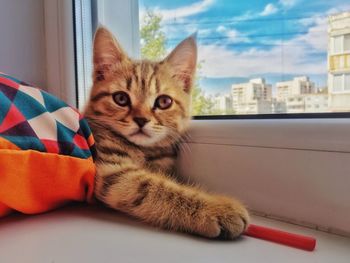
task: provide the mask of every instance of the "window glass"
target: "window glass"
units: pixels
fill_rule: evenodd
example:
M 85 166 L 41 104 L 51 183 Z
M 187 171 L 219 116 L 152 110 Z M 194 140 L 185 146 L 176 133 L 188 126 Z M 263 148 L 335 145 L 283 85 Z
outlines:
M 349 5 L 345 5 L 344 1 L 330 0 L 309 1 L 305 0 L 249 0 L 245 1 L 217 0 L 183 0 L 173 1 L 151 0 L 139 0 L 141 57 L 152 59 L 161 59 L 184 38 L 196 32 L 199 53 L 197 75 L 193 93 L 193 115 L 202 115 L 280 113 L 310 112 L 305 105 L 306 96 L 324 95 L 328 98 L 335 96 L 344 96 L 338 92 L 343 90 L 342 77 L 337 75 L 340 67 L 346 67 L 347 58 L 342 52 L 350 49 L 349 35 L 339 34 L 345 31 L 350 20 Z M 310 100 L 309 109 L 319 109 L 315 112 L 334 112 L 340 108 L 350 110 L 350 101 L 343 99 L 331 99 L 328 107 L 323 107 L 315 100 Z M 328 59 L 333 66 L 328 67 Z
M 343 75 L 334 75 L 333 80 L 333 85 L 334 91 L 338 92 L 343 90 L 343 86 L 342 88 L 343 84 L 342 86 Z
M 333 53 L 341 53 L 342 51 L 342 45 L 343 37 L 341 36 L 337 36 L 335 37 L 334 38 L 334 42 L 333 42 L 334 44 Z
M 344 77 L 344 90 L 349 91 L 350 91 L 350 74 L 345 74 Z
M 344 51 L 345 51 L 349 52 L 350 50 L 350 34 L 346 34 L 344 37 Z

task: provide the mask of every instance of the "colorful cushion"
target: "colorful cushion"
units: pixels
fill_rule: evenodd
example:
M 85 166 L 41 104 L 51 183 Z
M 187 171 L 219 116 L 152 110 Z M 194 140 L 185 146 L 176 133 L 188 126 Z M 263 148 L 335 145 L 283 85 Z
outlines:
M 0 217 L 14 210 L 27 214 L 40 213 L 53 209 L 70 201 L 91 201 L 93 197 L 95 167 L 93 162 L 94 152 L 94 140 L 86 120 L 80 115 L 78 111 L 57 98 L 40 89 L 32 87 L 25 83 L 4 74 L 0 73 Z

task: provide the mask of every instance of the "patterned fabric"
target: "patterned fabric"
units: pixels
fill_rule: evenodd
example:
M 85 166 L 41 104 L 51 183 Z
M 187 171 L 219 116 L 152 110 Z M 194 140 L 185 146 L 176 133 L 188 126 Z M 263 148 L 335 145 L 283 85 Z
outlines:
M 14 210 L 30 214 L 48 211 L 71 201 L 92 201 L 93 195 L 95 168 L 93 161 L 95 151 L 94 140 L 86 120 L 80 115 L 78 111 L 57 98 L 37 88 L 32 87 L 27 84 L 0 72 L 0 217 Z
M 94 151 L 94 141 L 90 129 L 87 124 L 86 120 L 82 118 L 78 111 L 55 97 L 39 89 L 31 87 L 27 84 L 13 78 L 0 73 L 0 136 L 8 140 L 24 150 L 28 149 L 73 156 L 81 158 L 89 158 Z

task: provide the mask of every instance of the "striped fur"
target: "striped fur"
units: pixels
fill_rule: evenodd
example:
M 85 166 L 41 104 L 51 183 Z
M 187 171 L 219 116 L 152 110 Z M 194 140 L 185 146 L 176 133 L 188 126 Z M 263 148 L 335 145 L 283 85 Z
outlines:
M 172 176 L 175 172 L 175 164 L 179 140 L 185 131 L 190 118 L 190 93 L 196 65 L 196 44 L 193 38 L 186 39 L 166 58 L 162 62 L 136 61 L 129 59 L 112 35 L 105 28 L 100 28 L 95 35 L 94 46 L 94 82 L 90 100 L 85 111 L 85 115 L 95 136 L 97 153 L 97 170 L 95 194 L 97 198 L 112 208 L 126 212 L 156 226 L 193 233 L 213 238 L 233 239 L 242 233 L 246 227 L 249 219 L 246 209 L 236 200 L 227 197 L 206 193 L 198 188 L 178 183 Z M 115 92 L 125 92 L 130 97 L 130 106 L 119 106 L 113 98 Z M 169 108 L 163 110 L 156 106 L 156 98 L 161 95 L 171 96 L 173 102 Z M 146 134 L 139 134 L 140 127 L 136 123 L 135 118 L 143 118 L 147 121 L 142 129 Z

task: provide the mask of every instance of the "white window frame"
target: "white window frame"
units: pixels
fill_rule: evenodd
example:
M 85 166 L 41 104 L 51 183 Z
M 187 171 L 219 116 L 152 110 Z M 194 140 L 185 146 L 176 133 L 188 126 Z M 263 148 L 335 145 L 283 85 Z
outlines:
M 332 55 L 335 55 L 342 54 L 344 50 L 344 39 L 343 35 L 336 35 L 331 37 L 332 49 Z M 338 52 L 335 51 L 335 48 L 336 38 L 339 38 L 340 40 L 340 51 Z
M 330 55 L 338 55 L 350 52 L 350 49 L 346 50 L 345 47 L 345 35 L 349 35 L 350 37 L 350 33 L 346 33 L 348 34 L 338 35 L 333 35 L 331 38 L 331 50 L 332 54 Z M 340 38 L 340 50 L 339 52 L 335 52 L 335 38 Z
M 333 90 L 331 91 L 335 94 L 346 94 L 350 93 L 350 89 L 345 89 L 345 75 L 350 75 L 350 72 L 345 72 L 347 73 L 335 73 L 331 74 L 331 78 Z M 341 76 L 341 85 L 340 90 L 335 91 L 334 88 L 334 77 L 335 75 L 340 76 Z
M 344 91 L 350 92 L 350 88 L 346 89 L 346 80 L 345 79 L 347 75 L 348 77 L 349 78 L 350 78 L 350 72 L 346 73 L 343 75 L 344 83 L 344 87 L 343 85 Z M 350 80 L 349 80 L 349 84 L 350 84 Z
M 332 118 L 328 119 L 258 119 L 226 120 L 192 120 L 187 147 L 183 146 L 179 161 L 179 171 L 191 181 L 199 182 L 212 191 L 217 191 L 236 196 L 245 202 L 250 209 L 266 215 L 303 225 L 319 228 L 323 230 L 350 235 L 350 227 L 348 223 L 350 216 L 350 193 L 349 189 L 350 181 L 350 123 L 349 118 Z M 104 10 L 111 10 L 108 5 L 118 5 L 118 10 L 124 13 L 126 21 L 130 21 L 121 26 L 115 27 L 107 21 L 106 16 L 102 19 L 99 13 L 100 20 L 118 36 L 125 36 L 119 40 L 125 48 L 124 41 L 131 41 L 133 49 L 137 46 L 135 35 L 138 29 L 135 16 L 138 0 L 126 1 L 119 1 L 104 0 Z M 55 57 L 65 66 L 72 64 L 74 56 L 67 57 L 65 52 L 61 52 Z M 57 89 L 62 97 L 68 97 L 73 92 L 69 89 Z M 64 81 L 68 82 L 72 80 L 71 75 L 63 75 Z M 135 50 L 128 53 L 136 58 L 140 55 Z M 57 30 L 51 34 L 57 34 L 56 39 L 60 36 L 61 31 Z M 61 18 L 60 23 L 67 24 Z M 56 0 L 51 0 L 57 3 L 62 1 Z M 70 35 L 70 29 L 65 32 Z
M 77 67 L 78 75 L 77 79 L 78 91 L 78 108 L 82 110 L 89 96 L 91 85 L 92 87 L 92 72 L 93 68 L 92 63 L 92 42 L 88 39 L 92 40 L 94 31 L 99 26 L 107 26 L 110 31 L 116 35 L 118 35 L 118 40 L 123 47 L 125 51 L 133 57 L 138 59 L 140 56 L 140 45 L 138 40 L 139 32 L 139 23 L 138 19 L 131 19 L 137 14 L 138 16 L 138 1 L 136 0 L 125 1 L 121 0 L 75 0 L 75 11 L 76 39 L 76 49 Z M 118 9 L 110 8 L 110 6 L 118 6 Z M 124 30 L 125 24 L 128 31 Z
M 92 44 L 93 34 L 92 9 L 92 5 L 91 1 L 83 0 L 74 0 L 74 9 L 75 36 L 75 47 L 76 55 L 75 53 L 76 62 L 75 60 L 77 74 L 76 79 L 77 79 L 78 105 L 77 105 L 80 110 L 83 110 L 85 103 L 88 99 L 90 89 L 92 86 L 92 74 L 93 70 L 92 59 Z
M 45 25 L 46 54 L 47 76 L 47 81 L 48 91 L 53 94 L 62 99 L 72 106 L 77 106 L 76 100 L 75 77 L 76 75 L 74 63 L 74 39 L 73 16 L 72 1 L 52 0 L 44 1 Z

